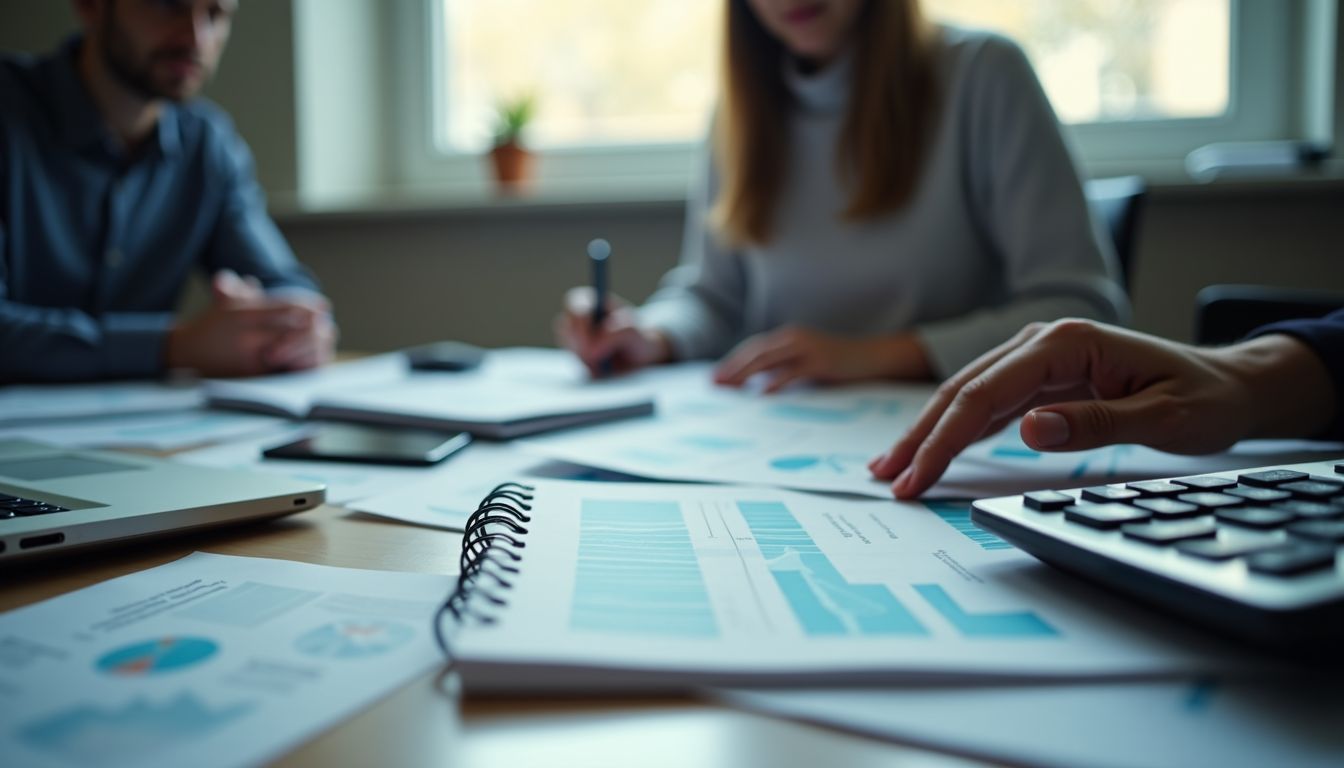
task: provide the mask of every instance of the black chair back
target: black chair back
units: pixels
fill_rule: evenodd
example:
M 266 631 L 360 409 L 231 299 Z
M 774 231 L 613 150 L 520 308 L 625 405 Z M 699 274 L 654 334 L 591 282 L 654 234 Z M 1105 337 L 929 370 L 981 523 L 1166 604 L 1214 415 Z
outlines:
M 1117 259 L 1122 285 L 1128 293 L 1131 288 L 1132 272 L 1141 212 L 1146 196 L 1146 183 L 1140 175 L 1087 180 L 1084 185 L 1085 195 L 1094 214 L 1105 225 L 1112 242 Z

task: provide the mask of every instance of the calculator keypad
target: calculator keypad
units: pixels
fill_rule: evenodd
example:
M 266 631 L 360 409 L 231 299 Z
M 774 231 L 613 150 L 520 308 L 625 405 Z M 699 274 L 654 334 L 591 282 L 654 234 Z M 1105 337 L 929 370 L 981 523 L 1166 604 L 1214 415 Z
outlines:
M 1283 468 L 1242 473 L 1235 478 L 1213 475 L 1129 483 L 1124 486 L 1099 486 L 1081 489 L 1078 499 L 1052 490 L 1025 495 L 1023 504 L 1041 511 L 1063 511 L 1066 523 L 1103 531 L 1119 531 L 1124 539 L 1155 547 L 1169 547 L 1187 557 L 1216 562 L 1242 559 L 1254 573 L 1286 578 L 1320 571 L 1335 565 L 1336 545 L 1344 544 L 1344 481 Z M 1337 464 L 1334 471 L 1344 476 L 1344 464 Z

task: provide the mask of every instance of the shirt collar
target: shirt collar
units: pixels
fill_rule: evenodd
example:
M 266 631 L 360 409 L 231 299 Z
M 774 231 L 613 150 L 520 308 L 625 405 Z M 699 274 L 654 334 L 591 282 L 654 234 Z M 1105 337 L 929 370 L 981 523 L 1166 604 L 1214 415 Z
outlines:
M 798 60 L 792 57 L 785 57 L 783 64 L 783 75 L 787 86 L 802 107 L 809 112 L 826 113 L 839 113 L 844 111 L 849 101 L 852 69 L 852 52 L 847 48 L 823 69 L 810 73 L 803 73 Z
M 47 62 L 51 85 L 51 101 L 62 137 L 72 147 L 81 150 L 96 146 L 111 148 L 113 154 L 120 154 L 117 145 L 78 72 L 76 63 L 83 37 L 76 35 L 67 40 Z M 181 145 L 177 105 L 165 100 L 161 106 L 158 120 L 147 151 L 157 151 L 160 155 L 171 156 L 180 152 Z

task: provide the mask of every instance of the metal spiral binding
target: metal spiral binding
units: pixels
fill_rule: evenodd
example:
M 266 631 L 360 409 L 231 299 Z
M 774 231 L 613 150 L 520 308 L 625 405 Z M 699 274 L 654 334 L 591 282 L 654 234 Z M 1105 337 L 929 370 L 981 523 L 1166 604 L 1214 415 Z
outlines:
M 456 624 L 470 619 L 488 625 L 496 620 L 491 608 L 504 607 L 508 602 L 497 593 L 513 587 L 512 577 L 520 573 L 518 566 L 522 559 L 520 552 L 527 544 L 521 537 L 527 535 L 534 487 L 508 482 L 495 487 L 481 502 L 467 520 L 459 562 L 460 572 L 455 587 L 436 612 L 434 623 L 434 633 L 437 644 L 452 664 L 453 656 L 443 630 L 444 620 L 450 616 Z M 478 600 L 485 603 L 486 607 L 478 607 Z

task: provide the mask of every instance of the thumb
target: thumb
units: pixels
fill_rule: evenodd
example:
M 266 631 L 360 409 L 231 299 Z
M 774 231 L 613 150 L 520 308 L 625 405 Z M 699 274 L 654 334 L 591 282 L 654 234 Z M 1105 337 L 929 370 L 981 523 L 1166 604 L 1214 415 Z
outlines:
M 218 303 L 227 303 L 241 300 L 247 296 L 247 285 L 233 270 L 225 269 L 214 273 L 211 283 L 211 291 L 212 299 Z
M 1044 451 L 1072 451 L 1085 450 L 1118 443 L 1163 444 L 1170 441 L 1173 424 L 1168 408 L 1163 408 L 1156 397 L 1146 393 L 1139 393 L 1128 397 L 1112 400 L 1089 400 L 1055 404 L 1035 409 L 1024 415 L 1020 430 L 1024 442 L 1034 449 Z

